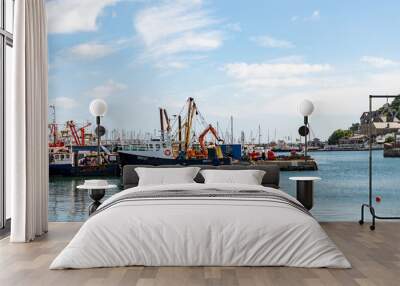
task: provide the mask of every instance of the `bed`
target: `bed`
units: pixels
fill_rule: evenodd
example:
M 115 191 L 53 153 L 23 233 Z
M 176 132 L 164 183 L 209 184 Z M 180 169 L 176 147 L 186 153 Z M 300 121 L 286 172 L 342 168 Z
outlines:
M 336 246 L 309 212 L 294 198 L 279 189 L 279 169 L 274 166 L 257 167 L 266 171 L 261 185 L 229 184 L 204 184 L 201 174 L 195 177 L 196 183 L 143 186 L 137 186 L 138 178 L 134 166 L 125 166 L 123 178 L 124 190 L 108 199 L 98 209 L 84 224 L 72 240 L 51 264 L 50 269 L 110 267 L 139 265 L 150 266 L 274 266 L 351 268 L 350 264 L 343 254 Z M 220 166 L 225 169 L 242 167 Z M 218 168 L 209 166 L 205 167 L 200 168 Z

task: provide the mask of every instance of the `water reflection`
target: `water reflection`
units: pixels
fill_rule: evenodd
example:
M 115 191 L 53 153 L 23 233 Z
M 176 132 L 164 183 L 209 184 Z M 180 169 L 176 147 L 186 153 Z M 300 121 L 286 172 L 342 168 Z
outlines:
M 85 178 L 57 177 L 52 177 L 49 182 L 49 221 L 83 221 L 87 219 L 88 215 L 88 206 L 92 203 L 87 190 L 80 190 L 76 188 L 79 185 L 84 183 Z M 105 199 L 122 190 L 121 187 L 114 189 L 110 189 L 106 191 Z M 111 178 L 106 178 L 110 184 L 120 185 L 120 178 L 116 177 L 109 177 Z

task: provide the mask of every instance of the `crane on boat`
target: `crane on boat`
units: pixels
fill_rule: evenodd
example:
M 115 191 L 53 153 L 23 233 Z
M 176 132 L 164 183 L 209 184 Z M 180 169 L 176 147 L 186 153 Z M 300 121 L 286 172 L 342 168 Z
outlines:
M 179 113 L 173 116 L 174 120 L 172 124 L 167 112 L 166 109 L 160 107 L 159 110 L 160 121 L 161 141 L 172 139 L 173 153 L 188 159 L 194 158 L 201 159 L 207 158 L 208 154 L 208 151 L 205 140 L 207 135 L 211 133 L 218 143 L 222 142 L 223 144 L 224 141 L 219 134 L 217 129 L 207 122 L 200 112 L 193 97 L 189 97 Z M 196 124 L 198 122 L 204 128 L 198 137 L 196 134 Z M 218 154 L 222 154 L 219 147 L 215 146 Z M 174 128 L 176 122 L 178 125 L 176 129 Z M 166 139 L 166 133 L 168 136 Z
M 185 123 L 184 122 L 185 132 L 184 151 L 186 152 L 188 151 L 191 139 L 190 136 L 191 130 L 192 128 L 194 115 L 198 113 L 196 103 L 195 103 L 193 98 L 191 97 L 189 97 L 187 103 L 188 104 L 187 115 Z
M 72 120 L 70 120 L 66 122 L 66 126 L 70 129 L 74 144 L 78 146 L 85 146 L 85 128 L 91 126 L 91 123 L 89 122 L 85 125 L 77 129 L 77 127 L 74 121 Z M 79 129 L 79 133 L 78 132 Z
M 169 117 L 166 109 L 160 107 L 159 110 L 160 115 L 161 139 L 164 140 L 165 138 L 165 132 L 169 135 L 172 129 L 170 119 Z
M 205 145 L 205 138 L 206 136 L 210 131 L 217 141 L 223 143 L 224 141 L 218 134 L 216 129 L 210 124 L 209 124 L 205 130 L 200 134 L 199 138 L 199 142 L 201 150 L 201 151 L 203 154 L 207 154 L 207 149 Z

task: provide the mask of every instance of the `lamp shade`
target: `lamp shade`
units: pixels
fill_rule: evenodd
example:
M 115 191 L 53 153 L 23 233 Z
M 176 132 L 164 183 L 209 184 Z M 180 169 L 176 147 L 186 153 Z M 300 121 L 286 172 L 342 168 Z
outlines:
M 314 110 L 314 107 L 313 103 L 309 100 L 304 100 L 300 103 L 299 107 L 299 111 L 303 116 L 307 116 L 311 115 Z
M 89 109 L 91 114 L 96 117 L 99 116 L 103 116 L 106 114 L 107 110 L 107 103 L 102 99 L 94 99 L 90 104 Z

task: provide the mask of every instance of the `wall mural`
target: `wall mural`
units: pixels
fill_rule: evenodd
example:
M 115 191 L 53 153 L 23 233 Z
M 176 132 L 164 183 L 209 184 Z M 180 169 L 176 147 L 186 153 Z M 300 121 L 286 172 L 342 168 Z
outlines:
M 278 164 L 281 169 L 281 188 L 294 196 L 297 184 L 288 177 L 309 176 L 322 178 L 315 185 L 315 200 L 312 212 L 320 220 L 356 220 L 359 216 L 359 208 L 366 198 L 368 186 L 368 118 L 374 116 L 372 130 L 376 181 L 380 187 L 376 199 L 378 211 L 392 215 L 399 207 L 399 194 L 394 189 L 396 173 L 400 170 L 397 157 L 400 98 L 375 100 L 372 115 L 368 111 L 368 94 L 397 94 L 400 77 L 400 60 L 397 49 L 399 19 L 396 14 L 398 2 L 378 6 L 373 3 L 333 3 L 316 3 L 308 1 L 209 1 L 195 0 L 181 1 L 89 0 L 48 0 L 47 4 L 49 56 L 49 131 L 50 191 L 49 210 L 50 220 L 69 221 L 86 219 L 90 200 L 85 191 L 76 188 L 88 177 L 105 177 L 110 184 L 119 185 L 121 165 L 130 164 Z M 102 194 L 108 197 L 121 190 L 114 188 Z

